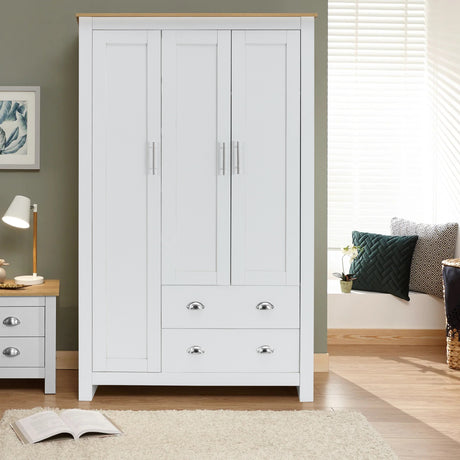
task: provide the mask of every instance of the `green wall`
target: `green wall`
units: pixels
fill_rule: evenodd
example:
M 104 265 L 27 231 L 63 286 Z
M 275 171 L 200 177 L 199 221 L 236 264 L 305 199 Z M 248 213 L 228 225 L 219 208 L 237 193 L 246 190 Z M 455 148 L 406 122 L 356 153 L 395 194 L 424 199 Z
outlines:
M 326 105 L 327 55 L 327 0 L 197 0 L 193 2 L 181 0 L 16 0 L 3 2 L 0 17 L 0 86 L 41 86 L 41 171 L 0 171 L 0 215 L 4 213 L 12 198 L 17 194 L 26 195 L 39 204 L 38 271 L 47 278 L 61 279 L 61 295 L 58 303 L 57 346 L 59 350 L 77 350 L 78 260 L 78 30 L 75 14 L 79 12 L 293 12 L 317 12 L 316 30 L 316 242 L 310 244 L 315 247 L 316 274 L 315 351 L 326 352 Z M 0 223 L 0 258 L 5 258 L 11 265 L 7 271 L 9 276 L 31 273 L 32 234 L 30 230 L 17 230 Z M 129 256 L 123 268 L 129 280 Z

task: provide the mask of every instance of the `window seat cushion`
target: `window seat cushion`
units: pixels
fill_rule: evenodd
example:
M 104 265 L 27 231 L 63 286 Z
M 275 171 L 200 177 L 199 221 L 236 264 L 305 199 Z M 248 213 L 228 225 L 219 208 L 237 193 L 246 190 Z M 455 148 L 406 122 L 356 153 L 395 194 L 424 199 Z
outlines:
M 444 305 L 443 300 L 435 296 L 417 292 L 410 292 L 410 301 L 408 302 L 390 294 L 364 291 L 353 291 L 348 294 L 341 293 L 339 280 L 328 280 L 328 328 L 335 329 L 445 329 L 445 322 Z

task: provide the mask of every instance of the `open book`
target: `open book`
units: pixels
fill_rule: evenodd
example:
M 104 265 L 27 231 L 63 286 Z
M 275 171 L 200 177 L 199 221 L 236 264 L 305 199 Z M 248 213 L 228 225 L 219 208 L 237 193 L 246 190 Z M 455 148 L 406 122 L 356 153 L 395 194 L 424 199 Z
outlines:
M 21 441 L 25 444 L 32 444 L 60 434 L 70 434 L 76 439 L 87 433 L 98 433 L 104 435 L 118 435 L 122 433 L 106 416 L 99 412 L 86 410 L 74 409 L 60 411 L 62 412 L 58 413 L 51 411 L 43 411 L 17 421 L 11 424 L 11 426 Z

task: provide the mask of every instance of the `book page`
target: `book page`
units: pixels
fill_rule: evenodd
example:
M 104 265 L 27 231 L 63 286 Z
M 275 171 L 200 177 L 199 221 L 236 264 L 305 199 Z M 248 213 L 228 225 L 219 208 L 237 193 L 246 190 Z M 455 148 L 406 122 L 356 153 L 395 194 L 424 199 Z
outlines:
M 34 443 L 56 435 L 62 433 L 67 433 L 74 435 L 69 427 L 55 412 L 49 411 L 44 411 L 19 420 L 15 423 L 15 427 L 20 430 L 26 440 L 30 443 Z
M 76 409 L 61 411 L 60 416 L 76 435 L 77 438 L 86 433 L 93 432 L 107 434 L 121 434 L 121 431 L 114 425 L 100 412 Z

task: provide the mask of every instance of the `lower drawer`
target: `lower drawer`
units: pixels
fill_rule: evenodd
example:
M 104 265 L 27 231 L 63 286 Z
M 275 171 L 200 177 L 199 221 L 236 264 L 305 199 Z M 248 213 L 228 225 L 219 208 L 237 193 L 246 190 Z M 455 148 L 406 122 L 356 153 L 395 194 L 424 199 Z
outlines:
M 294 329 L 213 329 L 162 329 L 162 340 L 163 372 L 299 372 L 299 331 Z
M 44 337 L 0 337 L 0 367 L 44 367 Z

